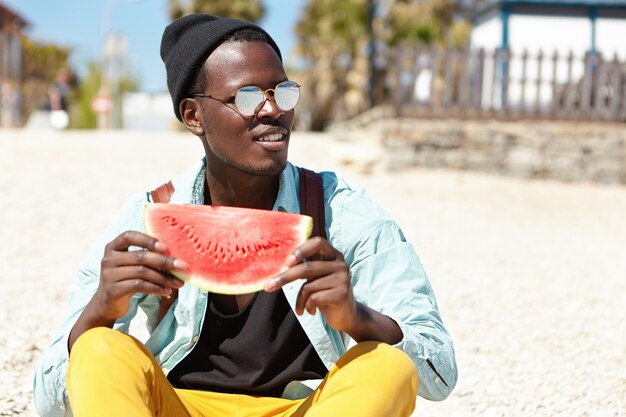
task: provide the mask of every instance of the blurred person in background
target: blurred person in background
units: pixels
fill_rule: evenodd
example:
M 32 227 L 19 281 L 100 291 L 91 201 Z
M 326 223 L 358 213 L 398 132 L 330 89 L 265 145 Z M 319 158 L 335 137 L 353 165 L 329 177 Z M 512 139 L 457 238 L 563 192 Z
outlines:
M 52 111 L 62 110 L 68 112 L 68 98 L 70 91 L 72 78 L 70 73 L 67 69 L 63 68 L 59 70 L 59 71 L 57 76 L 48 90 L 50 109 Z
M 58 73 L 57 76 L 48 90 L 50 115 L 49 116 L 50 125 L 55 129 L 60 130 L 66 129 L 69 124 L 68 102 L 72 81 L 72 77 L 70 73 L 66 68 L 61 68 Z

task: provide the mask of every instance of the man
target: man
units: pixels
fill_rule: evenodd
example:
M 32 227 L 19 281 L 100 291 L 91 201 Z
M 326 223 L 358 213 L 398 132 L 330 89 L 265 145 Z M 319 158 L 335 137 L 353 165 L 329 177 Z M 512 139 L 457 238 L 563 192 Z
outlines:
M 308 240 L 284 261 L 289 268 L 258 293 L 233 296 L 210 294 L 184 284 L 168 272 L 185 270 L 184 262 L 167 256 L 166 246 L 143 233 L 143 208 L 150 198 L 142 193 L 131 199 L 87 256 L 71 293 L 71 313 L 55 341 L 39 363 L 35 377 L 35 402 L 42 416 L 67 416 L 70 406 L 75 416 L 352 416 L 408 416 L 413 411 L 415 395 L 442 401 L 456 384 L 457 373 L 451 339 L 441 320 L 431 287 L 415 253 L 397 226 L 361 188 L 351 186 L 331 172 L 322 173 L 327 239 L 316 237 Z M 165 29 L 161 49 L 176 116 L 203 144 L 206 156 L 195 169 L 173 180 L 172 203 L 212 204 L 299 212 L 297 168 L 287 162 L 287 152 L 299 88 L 284 72 L 279 49 L 266 32 L 247 22 L 198 14 L 180 18 Z M 145 345 L 125 334 L 139 307 L 147 312 L 150 336 Z M 324 380 L 305 398 L 292 399 L 290 381 Z M 158 315 L 161 299 L 177 292 L 177 299 L 160 323 Z

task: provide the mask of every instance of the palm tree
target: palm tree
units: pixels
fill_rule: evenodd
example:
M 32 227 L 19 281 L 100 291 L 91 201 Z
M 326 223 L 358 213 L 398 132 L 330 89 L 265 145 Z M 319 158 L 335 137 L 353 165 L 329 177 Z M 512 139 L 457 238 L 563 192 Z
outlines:
M 169 14 L 171 19 L 174 20 L 186 15 L 193 13 L 204 13 L 214 15 L 221 17 L 236 18 L 254 22 L 258 22 L 263 17 L 265 10 L 260 0 L 169 0 Z
M 304 89 L 302 110 L 307 113 L 308 129 L 321 130 L 330 122 L 354 116 L 369 107 L 373 97 L 386 98 L 383 80 L 388 69 L 373 65 L 377 58 L 368 56 L 372 46 L 381 51 L 377 60 L 384 62 L 385 52 L 399 44 L 415 44 L 419 42 L 427 44 L 442 43 L 459 37 L 460 30 L 451 30 L 455 24 L 459 0 L 309 0 L 302 13 L 296 29 L 298 40 L 297 51 L 309 65 L 299 76 Z M 374 7 L 373 15 L 367 14 L 373 3 Z
M 311 65 L 300 76 L 304 91 L 302 109 L 308 113 L 308 128 L 321 131 L 328 121 L 349 117 L 365 109 L 368 103 L 366 90 L 368 69 L 367 48 L 368 43 L 367 22 L 367 0 L 311 0 L 304 8 L 296 29 L 298 40 L 297 52 Z

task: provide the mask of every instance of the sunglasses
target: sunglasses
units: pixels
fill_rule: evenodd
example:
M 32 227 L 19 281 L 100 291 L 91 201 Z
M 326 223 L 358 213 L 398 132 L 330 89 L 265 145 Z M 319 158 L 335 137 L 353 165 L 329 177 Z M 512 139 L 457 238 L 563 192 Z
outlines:
M 210 95 L 200 94 L 191 94 L 192 97 L 210 98 L 221 102 L 228 107 L 236 111 L 243 116 L 248 117 L 255 116 L 262 107 L 266 101 L 266 94 L 273 99 L 280 110 L 285 111 L 292 110 L 298 102 L 300 97 L 300 85 L 292 81 L 285 81 L 276 85 L 275 88 L 264 90 L 257 86 L 245 86 L 238 89 L 236 93 L 232 94 L 231 99 L 234 95 L 234 108 L 230 106 L 227 100 L 223 100 Z

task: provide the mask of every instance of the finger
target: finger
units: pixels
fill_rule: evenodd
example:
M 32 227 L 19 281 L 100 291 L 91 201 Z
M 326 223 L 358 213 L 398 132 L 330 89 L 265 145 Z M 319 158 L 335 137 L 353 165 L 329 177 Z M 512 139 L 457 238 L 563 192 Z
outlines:
M 315 280 L 321 277 L 335 273 L 344 273 L 349 276 L 349 270 L 347 264 L 345 262 L 337 260 L 332 262 L 326 261 L 313 261 L 301 263 L 288 269 L 273 279 L 267 282 L 264 287 L 264 290 L 269 292 L 274 291 L 289 283 L 299 279 Z
M 150 281 L 143 280 L 138 278 L 117 282 L 115 288 L 111 291 L 111 295 L 120 297 L 124 295 L 132 295 L 137 293 L 146 294 L 153 294 L 167 297 L 172 294 L 172 288 L 160 285 Z
M 170 273 L 166 272 L 163 273 L 163 274 L 170 284 L 170 287 L 173 288 L 178 289 L 184 286 L 185 282 L 181 279 Z
M 146 250 L 134 250 L 136 251 L 125 252 L 121 252 L 114 255 L 114 260 L 110 262 L 116 266 L 122 266 L 143 265 L 156 270 L 163 271 L 179 271 L 181 272 L 187 269 L 187 264 L 182 260 L 159 253 L 153 252 Z
M 342 273 L 336 273 L 331 275 L 325 276 L 314 281 L 309 281 L 302 286 L 298 294 L 296 301 L 296 312 L 301 315 L 305 309 L 314 315 L 315 309 L 321 307 L 316 301 L 319 294 L 329 291 L 336 297 L 332 301 L 339 304 L 353 299 L 350 277 Z
M 345 291 L 344 289 L 335 287 L 330 289 L 316 292 L 310 295 L 305 302 L 304 308 L 309 314 L 314 315 L 317 309 L 340 308 L 340 306 L 348 300 L 349 295 L 349 291 Z
M 184 282 L 170 274 L 165 273 L 154 270 L 143 265 L 136 265 L 134 266 L 126 266 L 118 268 L 117 267 L 115 276 L 112 280 L 116 285 L 121 282 L 138 280 L 149 282 L 163 288 L 172 288 L 177 289 L 183 286 Z
M 313 281 L 306 282 L 301 288 L 297 295 L 295 308 L 296 314 L 300 315 L 304 313 L 304 310 L 310 297 L 314 294 L 323 291 L 328 290 L 333 288 L 332 277 L 325 277 L 320 279 Z
M 330 260 L 343 259 L 342 254 L 333 247 L 327 240 L 320 237 L 315 237 L 308 240 L 299 247 L 287 257 L 285 264 L 290 267 L 298 264 L 307 259 Z
M 155 252 L 162 253 L 168 252 L 165 244 L 152 237 L 140 232 L 134 231 L 126 231 L 119 235 L 105 247 L 105 251 L 127 251 L 130 246 L 135 246 Z

